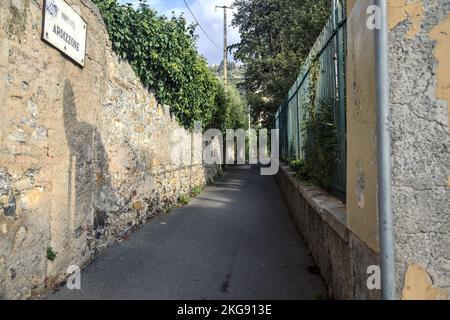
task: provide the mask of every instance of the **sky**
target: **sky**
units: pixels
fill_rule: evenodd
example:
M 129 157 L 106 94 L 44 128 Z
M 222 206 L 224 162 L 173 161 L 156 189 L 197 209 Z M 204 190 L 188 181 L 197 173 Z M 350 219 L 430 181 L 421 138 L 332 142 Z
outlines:
M 215 64 L 220 64 L 223 58 L 223 9 L 214 10 L 216 5 L 224 5 L 231 6 L 233 0 L 186 0 L 193 13 L 208 35 L 220 48 L 214 45 L 205 35 L 197 25 L 196 33 L 199 37 L 197 43 L 199 53 L 205 57 L 210 65 Z M 171 17 L 175 11 L 175 15 L 183 14 L 189 23 L 194 23 L 195 21 L 191 14 L 182 0 L 146 0 L 148 5 L 160 13 Z M 231 26 L 232 15 L 234 10 L 227 10 L 228 40 L 228 46 L 240 41 L 239 31 Z M 129 3 L 138 4 L 138 0 L 118 0 L 122 3 Z M 229 54 L 228 58 L 230 61 L 233 57 Z

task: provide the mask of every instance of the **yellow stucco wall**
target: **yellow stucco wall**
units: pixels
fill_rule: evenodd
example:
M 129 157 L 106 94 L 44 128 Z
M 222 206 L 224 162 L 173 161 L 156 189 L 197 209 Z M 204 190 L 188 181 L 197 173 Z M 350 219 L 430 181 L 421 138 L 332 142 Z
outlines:
M 407 38 L 414 38 L 420 29 L 420 25 L 425 14 L 423 6 L 421 1 L 416 0 L 408 3 L 407 1 L 403 0 L 392 0 L 388 2 L 388 11 L 389 9 L 388 26 L 390 30 L 400 23 L 408 19 L 412 24 L 409 31 L 406 35 Z
M 436 47 L 434 51 L 434 55 L 438 62 L 436 96 L 438 98 L 447 101 L 449 113 L 449 131 L 450 129 L 450 61 L 448 58 L 448 54 L 450 51 L 450 36 L 449 32 L 450 28 L 450 16 L 448 16 L 446 20 L 442 23 L 433 28 L 429 35 L 430 38 L 436 41 Z M 408 3 L 404 0 L 393 0 L 388 2 L 389 8 L 389 28 L 391 29 L 400 23 L 408 19 L 412 24 L 406 36 L 409 38 L 415 37 L 420 29 L 420 25 L 424 17 L 425 13 L 422 2 L 418 0 Z M 450 177 L 448 177 L 448 184 L 450 187 Z
M 348 39 L 347 68 L 346 72 L 347 78 L 347 179 L 347 224 L 350 229 L 373 250 L 378 251 L 376 196 L 377 177 L 376 158 L 376 111 L 375 42 L 375 33 L 366 27 L 367 13 L 367 6 L 374 2 L 365 0 L 355 2 L 353 8 L 349 13 L 347 24 Z
M 347 92 L 347 120 L 348 140 L 347 163 L 348 168 L 347 177 L 347 215 L 348 227 L 374 250 L 378 250 L 377 228 L 376 191 L 377 172 L 376 167 L 376 153 L 375 66 L 374 32 L 365 27 L 368 18 L 367 7 L 375 1 L 359 0 L 349 0 L 347 4 L 348 20 Z M 439 62 L 437 74 L 438 82 L 436 93 L 438 98 L 450 101 L 450 62 L 447 56 L 450 51 L 450 34 L 446 31 L 450 30 L 450 16 L 445 22 L 435 27 L 430 34 L 431 38 L 438 42 L 434 53 Z M 425 13 L 421 1 L 392 0 L 388 2 L 388 26 L 390 30 L 405 20 L 411 21 L 411 27 L 405 37 L 412 38 L 416 36 Z M 450 176 L 447 183 L 450 187 Z
M 378 252 L 377 195 L 376 136 L 376 114 L 375 59 L 374 32 L 366 28 L 367 8 L 374 1 L 360 0 L 351 0 L 347 2 L 348 16 L 347 94 L 347 141 L 348 145 L 347 156 L 347 222 L 349 229 L 374 250 Z M 447 101 L 449 108 L 449 131 L 450 129 L 450 60 L 448 56 L 450 49 L 450 15 L 445 20 L 431 30 L 428 36 L 436 42 L 433 53 L 438 63 L 436 71 L 437 84 L 435 94 L 437 98 Z M 450 299 L 449 290 L 445 290 L 435 286 L 433 280 L 434 274 L 412 261 L 407 261 L 408 270 L 401 276 L 404 281 L 401 293 L 403 299 Z M 409 30 L 404 34 L 407 39 L 414 39 L 421 31 L 422 23 L 425 16 L 423 1 L 388 0 L 388 24 L 390 31 L 404 21 L 408 21 Z M 450 187 L 450 176 L 447 183 Z
M 412 263 L 408 268 L 408 270 L 405 276 L 405 283 L 402 295 L 402 300 L 449 300 L 449 291 L 445 289 L 440 288 L 433 285 L 432 280 L 426 269 Z

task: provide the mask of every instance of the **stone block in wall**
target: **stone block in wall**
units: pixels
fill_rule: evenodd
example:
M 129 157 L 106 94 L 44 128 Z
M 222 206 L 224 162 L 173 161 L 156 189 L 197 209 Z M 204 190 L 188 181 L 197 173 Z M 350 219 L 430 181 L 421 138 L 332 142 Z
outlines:
M 325 191 L 317 187 L 304 186 L 287 168 L 282 166 L 276 178 L 289 209 L 299 230 L 303 236 L 314 260 L 320 272 L 328 287 L 329 296 L 336 299 L 379 299 L 380 290 L 370 290 L 367 286 L 368 275 L 366 270 L 369 266 L 378 264 L 378 255 L 348 229 L 342 216 L 345 207 L 338 200 L 326 195 Z

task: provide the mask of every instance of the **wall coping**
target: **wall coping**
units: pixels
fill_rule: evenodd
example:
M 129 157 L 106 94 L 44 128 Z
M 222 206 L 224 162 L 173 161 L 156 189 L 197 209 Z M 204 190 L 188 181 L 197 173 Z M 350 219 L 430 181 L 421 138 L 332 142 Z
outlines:
M 342 202 L 318 186 L 310 186 L 299 180 L 294 177 L 295 172 L 293 172 L 289 166 L 281 163 L 279 173 L 285 176 L 295 187 L 304 198 L 326 222 L 344 241 L 348 242 L 349 238 L 349 230 L 346 225 L 347 220 L 346 205 Z

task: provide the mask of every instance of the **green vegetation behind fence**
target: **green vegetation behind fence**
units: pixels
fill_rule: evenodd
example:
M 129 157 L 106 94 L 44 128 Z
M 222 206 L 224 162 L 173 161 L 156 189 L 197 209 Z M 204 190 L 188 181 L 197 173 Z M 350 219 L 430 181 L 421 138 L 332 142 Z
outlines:
M 316 41 L 297 79 L 291 88 L 285 100 L 281 105 L 275 116 L 275 122 L 274 126 L 280 130 L 280 155 L 286 161 L 291 162 L 298 169 L 300 177 L 322 186 L 341 200 L 345 201 L 346 183 L 346 137 L 345 104 L 345 26 L 345 1 L 337 1 L 338 3 L 322 32 Z

